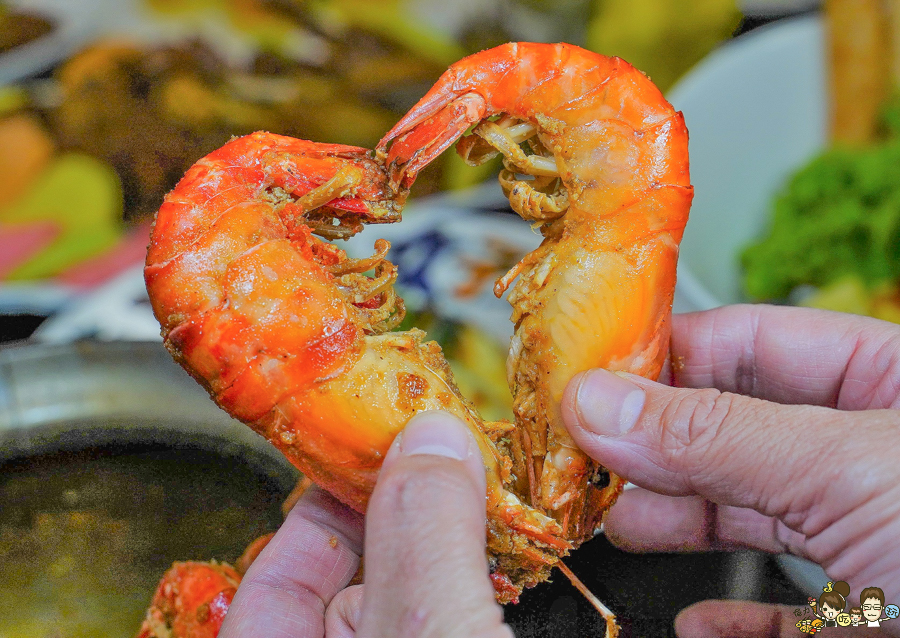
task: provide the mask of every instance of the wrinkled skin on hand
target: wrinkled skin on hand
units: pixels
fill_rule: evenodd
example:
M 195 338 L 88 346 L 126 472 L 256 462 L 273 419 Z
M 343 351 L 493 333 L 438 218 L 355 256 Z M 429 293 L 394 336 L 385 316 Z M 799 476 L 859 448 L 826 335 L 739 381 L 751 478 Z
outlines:
M 900 602 L 900 415 L 900 327 L 874 320 L 822 311 L 760 306 L 739 306 L 673 317 L 672 365 L 660 383 L 593 370 L 573 378 L 561 406 L 569 432 L 587 454 L 641 487 L 624 493 L 606 521 L 606 535 L 630 551 L 700 551 L 750 547 L 773 552 L 789 551 L 822 564 L 832 580 L 845 580 L 852 586 L 847 606 L 858 606 L 859 591 L 868 586 L 882 587 L 888 604 Z M 495 638 L 510 636 L 490 591 L 484 559 L 484 502 L 477 486 L 478 476 L 466 462 L 423 454 L 409 455 L 393 451 L 376 488 L 366 524 L 366 582 L 379 585 L 344 588 L 357 568 L 363 542 L 363 519 L 318 490 L 309 490 L 247 574 L 220 635 L 308 638 L 414 634 Z M 797 636 L 794 608 L 739 601 L 704 601 L 680 613 L 675 628 L 681 637 Z M 866 635 L 900 635 L 900 625 L 885 620 L 880 629 L 868 628 Z M 465 614 L 446 605 L 457 596 L 467 604 Z M 849 635 L 853 628 L 828 628 L 831 636 Z M 458 545 L 452 554 L 433 549 Z
M 605 530 L 611 540 L 629 551 L 700 551 L 748 547 L 770 552 L 788 552 L 822 564 L 831 581 L 846 580 L 852 588 L 846 607 L 859 606 L 859 592 L 870 585 L 883 588 L 888 604 L 900 600 L 900 358 L 900 326 L 866 318 L 823 311 L 762 306 L 735 306 L 673 318 L 672 366 L 663 378 L 677 388 L 632 377 L 625 380 L 597 370 L 577 377 L 569 384 L 563 407 L 569 432 L 586 453 L 643 488 L 627 491 L 610 514 Z M 683 612 L 675 625 L 681 636 L 797 635 L 793 610 L 745 603 L 708 601 Z M 882 622 L 881 632 L 900 636 L 899 623 Z

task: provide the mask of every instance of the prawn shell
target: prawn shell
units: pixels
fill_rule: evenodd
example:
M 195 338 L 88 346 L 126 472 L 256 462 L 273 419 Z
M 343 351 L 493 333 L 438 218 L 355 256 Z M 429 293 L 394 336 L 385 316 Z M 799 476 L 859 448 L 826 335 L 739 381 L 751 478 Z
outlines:
M 137 638 L 166 638 L 179 637 L 202 638 L 216 638 L 241 580 L 240 575 L 229 565 L 222 563 L 176 562 L 164 575 L 159 584 Z
M 626 62 L 565 44 L 510 43 L 468 57 L 451 66 L 432 88 L 382 139 L 378 148 L 388 159 L 394 183 L 405 183 L 474 124 L 500 115 L 489 130 L 477 125 L 473 131 L 482 140 L 464 146 L 463 155 L 480 146 L 475 159 L 492 156 L 491 148 L 505 155 L 504 185 L 525 216 L 540 223 L 546 241 L 497 282 L 495 290 L 499 296 L 519 276 L 509 296 L 516 328 L 508 361 L 508 374 L 519 433 L 510 444 L 518 493 L 528 492 L 530 502 L 566 525 L 573 541 L 587 540 L 593 530 L 578 526 L 595 517 L 594 504 L 608 501 L 589 481 L 597 465 L 578 449 L 562 422 L 560 404 L 565 386 L 573 375 L 596 366 L 656 378 L 666 357 L 678 249 L 693 195 L 689 173 L 687 132 L 683 118 L 645 75 Z M 537 186 L 516 176 L 529 173 L 543 178 Z M 539 143 L 522 148 L 521 141 L 534 133 Z M 558 175 L 562 189 L 542 180 Z
M 452 383 L 449 370 L 434 343 L 398 350 L 391 334 L 380 337 L 368 337 L 366 347 L 355 365 L 330 379 L 321 381 L 282 399 L 276 409 L 255 424 L 254 428 L 275 444 L 290 460 L 316 483 L 358 511 L 364 512 L 384 457 L 396 437 L 416 413 L 428 410 L 445 410 L 465 421 L 479 444 L 488 476 L 500 476 L 499 454 L 481 432 L 478 419 Z M 488 492 L 487 503 L 490 508 L 503 498 L 499 481 Z M 328 400 L 336 396 L 342 397 L 341 401 Z

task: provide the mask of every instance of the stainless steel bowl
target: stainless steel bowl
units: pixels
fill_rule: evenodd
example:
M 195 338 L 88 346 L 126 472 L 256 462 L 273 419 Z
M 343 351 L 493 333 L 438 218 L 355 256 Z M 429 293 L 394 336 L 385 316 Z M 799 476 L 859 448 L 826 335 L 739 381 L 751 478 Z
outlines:
M 250 450 L 281 466 L 288 465 L 283 457 L 260 437 L 216 407 L 205 393 L 171 358 L 160 343 L 106 343 L 87 341 L 57 346 L 23 346 L 0 349 L 0 461 L 27 455 L 114 443 L 165 443 L 193 441 L 223 453 L 238 456 Z
M 281 520 L 280 505 L 299 475 L 274 448 L 243 425 L 226 416 L 171 359 L 160 343 L 81 343 L 59 346 L 29 346 L 0 349 L 0 609 L 16 611 L 0 614 L 0 636 L 133 637 L 161 574 L 175 560 L 235 560 L 246 544 L 259 535 L 276 529 Z

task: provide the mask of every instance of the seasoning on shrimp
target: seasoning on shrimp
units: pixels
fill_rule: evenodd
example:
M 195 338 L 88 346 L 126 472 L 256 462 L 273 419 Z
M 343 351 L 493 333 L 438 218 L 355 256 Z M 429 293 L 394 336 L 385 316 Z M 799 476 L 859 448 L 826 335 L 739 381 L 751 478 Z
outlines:
M 471 56 L 451 66 L 429 93 L 384 137 L 374 158 L 363 149 L 301 141 L 264 133 L 239 138 L 198 162 L 171 193 L 158 214 L 145 271 L 148 290 L 169 351 L 205 387 L 218 404 L 265 436 L 313 481 L 359 511 L 364 511 L 382 460 L 393 439 L 417 411 L 443 409 L 463 419 L 476 437 L 487 474 L 488 558 L 499 601 L 506 602 L 544 579 L 568 551 L 590 537 L 624 484 L 577 449 L 562 424 L 559 405 L 566 382 L 579 371 L 598 366 L 656 377 L 666 356 L 678 245 L 692 198 L 687 159 L 687 133 L 682 119 L 645 76 L 625 62 L 568 45 L 509 44 Z M 463 138 L 458 150 L 473 164 L 501 152 L 506 166 L 500 181 L 516 212 L 540 226 L 546 240 L 495 284 L 499 296 L 519 277 L 509 296 L 516 328 L 508 359 L 508 379 L 514 395 L 515 424 L 483 421 L 457 388 L 439 347 L 418 330 L 390 332 L 403 317 L 403 305 L 392 289 L 397 269 L 386 260 L 388 242 L 378 241 L 371 259 L 354 260 L 324 239 L 348 237 L 366 223 L 394 222 L 418 172 L 475 123 L 474 135 Z

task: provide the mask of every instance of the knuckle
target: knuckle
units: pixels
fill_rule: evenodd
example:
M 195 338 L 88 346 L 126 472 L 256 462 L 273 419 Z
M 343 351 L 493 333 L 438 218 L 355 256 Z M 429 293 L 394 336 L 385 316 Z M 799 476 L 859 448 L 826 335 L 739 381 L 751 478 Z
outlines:
M 660 432 L 660 447 L 667 461 L 676 465 L 694 464 L 708 456 L 715 447 L 721 435 L 723 424 L 730 420 L 735 412 L 737 395 L 710 389 L 683 392 L 666 405 L 662 413 L 662 426 Z
M 380 492 L 374 509 L 370 508 L 367 533 L 378 539 L 383 550 L 396 555 L 396 559 L 407 573 L 415 573 L 426 579 L 438 574 L 459 569 L 459 564 L 444 564 L 450 554 L 456 555 L 480 547 L 483 556 L 483 540 L 484 530 L 483 497 L 476 496 L 472 483 L 460 462 L 433 458 L 411 457 L 402 460 L 392 467 L 379 488 Z M 435 544 L 455 548 L 449 553 L 434 553 Z

